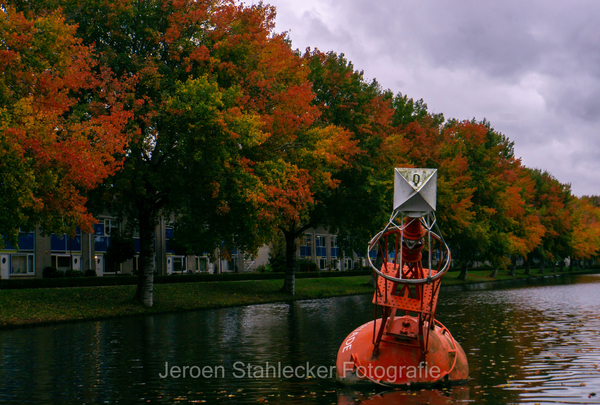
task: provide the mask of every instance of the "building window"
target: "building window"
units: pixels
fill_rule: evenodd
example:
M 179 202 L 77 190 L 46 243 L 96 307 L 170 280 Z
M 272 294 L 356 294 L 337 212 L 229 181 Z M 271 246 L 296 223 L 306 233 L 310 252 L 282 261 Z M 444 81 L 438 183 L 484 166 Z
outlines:
M 104 236 L 109 236 L 113 235 L 118 234 L 119 228 L 119 224 L 116 219 L 110 218 L 105 218 L 104 221 Z
M 337 245 L 337 237 L 336 235 L 332 235 L 330 236 L 331 246 L 331 257 L 337 257 L 338 255 L 338 251 L 339 249 Z
M 34 232 L 24 232 L 20 231 L 18 238 L 19 246 L 19 250 L 24 251 L 33 251 L 35 246 L 35 236 Z
M 345 259 L 344 260 L 344 270 L 351 270 L 353 266 L 353 260 L 351 258 L 347 258 Z
M 106 274 L 116 274 L 120 272 L 122 273 L 123 271 L 123 265 L 122 263 L 117 265 L 108 261 L 105 261 L 103 272 Z
M 67 270 L 71 269 L 71 256 L 69 255 L 52 255 L 51 258 L 51 266 L 59 270 Z
M 172 272 L 177 273 L 179 273 L 187 271 L 186 261 L 186 257 L 184 256 L 173 256 L 171 257 L 172 261 Z
M 327 259 L 325 258 L 320 258 L 319 260 L 318 258 L 319 268 L 321 270 L 326 270 L 327 268 Z
M 202 272 L 208 272 L 209 270 L 209 261 L 208 257 L 204 256 L 202 257 L 196 257 L 196 267 L 197 271 Z
M 81 231 L 78 227 L 76 230 L 76 234 L 73 238 L 66 234 L 61 234 L 59 235 L 55 234 L 51 234 L 51 251 L 58 252 L 81 251 Z
M 324 235 L 316 235 L 315 238 L 315 244 L 316 256 L 319 257 L 327 257 L 327 253 L 326 236 Z
M 302 236 L 300 250 L 300 257 L 303 258 L 310 258 L 312 255 L 312 235 L 309 233 L 307 233 Z
M 34 274 L 34 254 L 12 254 L 11 259 L 10 274 Z

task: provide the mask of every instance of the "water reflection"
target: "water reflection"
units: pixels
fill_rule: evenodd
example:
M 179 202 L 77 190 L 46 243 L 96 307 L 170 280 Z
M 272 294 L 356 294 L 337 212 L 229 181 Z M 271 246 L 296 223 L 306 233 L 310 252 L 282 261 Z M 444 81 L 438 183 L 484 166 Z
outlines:
M 360 296 L 255 306 L 25 329 L 0 332 L 0 403 L 27 403 L 38 404 L 61 403 L 248 403 L 385 404 L 539 403 L 600 403 L 600 276 L 578 276 L 567 282 L 547 281 L 550 285 L 500 290 L 446 291 L 440 296 L 438 318 L 450 329 L 467 353 L 471 372 L 469 383 L 464 386 L 408 391 L 355 390 L 336 386 L 334 375 L 327 373 L 334 364 L 338 347 L 348 333 L 373 317 L 370 297 Z M 286 367 L 292 374 L 281 374 Z
M 598 315 L 600 311 L 599 276 L 581 276 L 576 284 L 496 291 L 483 291 L 473 294 L 448 296 L 445 308 L 448 312 L 445 317 L 458 326 L 462 323 L 464 327 L 458 332 L 455 326 L 450 327 L 456 337 L 467 350 L 471 368 L 471 381 L 472 393 L 483 398 L 493 396 L 498 403 L 600 403 L 597 394 L 600 387 L 600 348 L 600 321 Z
M 439 405 L 445 405 L 450 403 L 473 402 L 469 400 L 469 386 L 453 386 L 444 388 L 432 389 L 424 389 L 416 391 L 406 390 L 394 390 L 375 392 L 358 391 L 347 388 L 340 388 L 338 391 L 338 405 L 362 404 L 367 405 L 401 404 L 406 405 L 420 405 L 424 404 Z

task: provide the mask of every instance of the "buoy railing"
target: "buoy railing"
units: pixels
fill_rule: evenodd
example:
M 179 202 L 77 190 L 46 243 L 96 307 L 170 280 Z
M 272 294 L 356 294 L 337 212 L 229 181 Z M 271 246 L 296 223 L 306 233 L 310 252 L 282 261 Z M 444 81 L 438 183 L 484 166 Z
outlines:
M 451 253 L 449 248 L 437 228 L 437 223 L 434 212 L 429 213 L 425 216 L 417 218 L 409 218 L 409 221 L 405 224 L 405 219 L 402 215 L 402 223 L 399 225 L 394 221 L 401 212 L 395 211 L 384 229 L 374 236 L 368 243 L 367 259 L 370 267 L 377 275 L 395 283 L 406 284 L 428 284 L 444 276 L 450 267 L 451 259 Z M 373 263 L 371 256 L 371 252 L 378 247 L 384 264 L 389 263 L 389 256 L 390 252 L 388 248 L 389 236 L 396 235 L 393 264 L 398 264 L 398 257 L 400 257 L 400 274 L 402 274 L 402 269 L 404 264 L 402 257 L 404 246 L 403 240 L 405 231 L 413 221 L 420 221 L 426 231 L 428 252 L 428 268 L 432 270 L 432 253 L 433 247 L 431 241 L 433 239 L 440 243 L 440 247 L 438 257 L 438 264 L 444 259 L 444 265 L 439 269 L 435 275 L 420 279 L 394 277 L 384 273 Z M 384 247 L 381 246 L 382 239 L 385 239 L 384 243 Z M 431 229 L 435 227 L 438 233 Z

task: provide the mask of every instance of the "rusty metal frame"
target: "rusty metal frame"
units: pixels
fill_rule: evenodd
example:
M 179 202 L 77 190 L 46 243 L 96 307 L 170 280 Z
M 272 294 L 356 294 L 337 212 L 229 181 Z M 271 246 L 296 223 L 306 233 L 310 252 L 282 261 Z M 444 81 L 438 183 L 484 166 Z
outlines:
M 434 212 L 429 213 L 423 217 L 412 218 L 401 215 L 400 226 L 395 221 L 400 212 L 394 212 L 385 228 L 369 241 L 367 257 L 374 274 L 376 284 L 374 298 L 375 306 L 373 332 L 373 355 L 377 356 L 381 342 L 419 347 L 423 356 L 428 352 L 430 331 L 435 327 L 435 316 L 437 308 L 437 300 L 441 283 L 441 277 L 449 270 L 451 254 L 449 248 L 441 236 L 432 230 L 439 232 Z M 415 344 L 387 339 L 386 335 L 391 333 L 391 325 L 395 318 L 396 310 L 405 311 L 407 315 L 412 312 L 417 314 L 417 332 Z M 410 226 L 415 229 L 414 221 L 419 221 L 422 231 L 408 239 L 405 238 L 405 230 Z M 376 248 L 382 259 L 382 270 L 376 268 L 371 260 L 370 252 Z M 435 244 L 439 247 L 437 270 L 433 270 L 432 257 Z M 410 249 L 411 253 L 406 252 L 408 258 L 412 254 L 418 255 L 418 260 L 405 262 L 404 249 Z M 427 246 L 427 270 L 423 266 L 422 250 Z M 378 306 L 381 306 L 381 321 L 378 329 L 377 324 Z M 416 297 L 412 297 L 411 285 L 414 285 Z M 396 295 L 398 285 L 403 285 L 400 294 Z M 394 259 L 390 260 L 390 248 L 394 251 Z M 412 241 L 415 245 L 405 245 L 405 240 Z M 404 298 L 394 299 L 399 296 Z M 394 246 L 390 247 L 390 241 Z M 418 309 L 413 305 L 419 305 Z

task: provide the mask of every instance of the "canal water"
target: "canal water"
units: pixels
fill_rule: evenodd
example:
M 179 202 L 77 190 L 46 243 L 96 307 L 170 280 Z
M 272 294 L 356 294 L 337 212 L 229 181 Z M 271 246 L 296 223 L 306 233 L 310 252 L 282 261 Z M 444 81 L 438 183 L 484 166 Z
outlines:
M 438 319 L 447 326 L 465 350 L 470 364 L 470 380 L 466 385 L 438 389 L 387 391 L 372 389 L 347 389 L 336 384 L 333 369 L 338 348 L 348 333 L 374 316 L 370 296 L 357 296 L 273 304 L 12 330 L 0 331 L 0 404 L 194 404 L 199 403 L 268 404 L 481 404 L 600 404 L 600 275 L 586 275 L 567 278 L 547 278 L 540 285 L 499 289 L 445 290 L 440 294 Z

